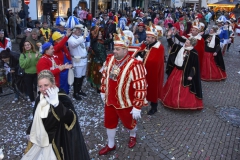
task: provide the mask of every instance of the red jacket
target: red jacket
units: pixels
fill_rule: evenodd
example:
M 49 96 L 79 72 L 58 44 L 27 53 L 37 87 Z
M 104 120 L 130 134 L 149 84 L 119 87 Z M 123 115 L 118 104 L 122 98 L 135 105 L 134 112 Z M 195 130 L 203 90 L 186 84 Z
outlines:
M 120 67 L 120 71 L 118 76 L 116 77 L 116 81 L 112 80 L 109 76 L 112 69 L 114 65 L 116 60 L 114 58 L 113 54 L 109 54 L 103 67 L 102 77 L 101 92 L 106 94 L 106 99 L 105 97 L 106 105 L 112 105 L 117 109 L 123 109 L 131 107 L 134 107 L 140 110 L 142 106 L 147 105 L 146 96 L 147 92 L 147 85 L 145 77 L 146 73 L 146 72 L 141 62 L 133 58 L 129 54 L 124 57 L 121 62 L 121 63 L 125 61 Z
M 179 31 L 179 35 L 182 36 L 184 35 L 184 27 L 183 30 L 181 29 L 180 24 L 181 23 L 177 22 L 173 25 L 176 29 L 177 30 Z
M 69 51 L 66 46 L 66 42 L 68 41 L 68 37 L 66 35 L 59 43 L 55 42 L 54 43 L 54 55 L 58 56 L 59 61 L 60 59 L 60 64 L 64 64 L 64 54 L 66 55 L 67 59 L 71 61 L 72 59 L 71 60 L 71 56 L 69 52 Z
M 60 74 L 61 70 L 57 67 L 62 64 L 61 63 L 57 55 L 50 56 L 46 54 L 44 54 L 39 60 L 36 67 L 37 67 L 37 74 L 38 74 L 43 70 L 50 70 L 53 74 L 55 78 L 56 85 L 59 87 L 60 85 Z
M 147 89 L 147 101 L 157 103 L 158 99 L 160 99 L 161 94 L 163 86 L 164 76 L 164 48 L 162 44 L 159 41 L 151 47 L 149 52 L 146 55 L 146 57 L 143 63 L 146 69 L 147 73 L 146 78 L 148 86 Z M 141 48 L 146 48 L 146 45 L 143 43 L 141 46 Z

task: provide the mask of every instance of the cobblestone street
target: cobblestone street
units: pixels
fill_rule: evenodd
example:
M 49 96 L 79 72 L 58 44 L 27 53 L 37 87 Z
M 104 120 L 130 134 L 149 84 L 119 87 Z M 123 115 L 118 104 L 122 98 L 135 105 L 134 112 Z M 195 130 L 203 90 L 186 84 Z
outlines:
M 99 149 L 106 145 L 107 141 L 106 130 L 103 123 L 104 117 L 104 110 L 102 101 L 99 94 L 85 81 L 83 90 L 87 93 L 88 97 L 79 102 L 73 100 L 77 112 L 79 117 L 79 121 L 89 152 L 91 158 L 95 160 L 103 160 L 116 159 L 123 160 L 127 159 L 142 160 L 212 160 L 240 160 L 240 85 L 239 81 L 240 77 L 240 55 L 238 51 L 240 50 L 240 36 L 235 37 L 235 44 L 231 46 L 229 51 L 224 57 L 226 69 L 228 77 L 225 81 L 219 82 L 202 82 L 204 109 L 200 111 L 176 110 L 172 110 L 164 107 L 159 103 L 158 108 L 158 112 L 152 116 L 148 116 L 147 112 L 151 107 L 146 107 L 142 109 L 142 119 L 138 121 L 137 144 L 132 150 L 127 147 L 129 136 L 129 132 L 120 123 L 117 130 L 116 141 L 117 149 L 106 156 L 98 156 Z M 17 160 L 21 159 L 24 150 L 27 144 L 27 141 L 25 132 L 31 120 L 31 114 L 32 110 L 30 102 L 26 102 L 21 100 L 17 103 L 11 103 L 14 98 L 14 94 L 0 97 L 0 113 L 1 117 L 0 126 L 0 146 L 3 150 L 5 157 L 4 159 Z M 4 88 L 4 94 L 12 92 L 9 88 Z M 13 45 L 14 50 L 18 50 L 18 44 Z

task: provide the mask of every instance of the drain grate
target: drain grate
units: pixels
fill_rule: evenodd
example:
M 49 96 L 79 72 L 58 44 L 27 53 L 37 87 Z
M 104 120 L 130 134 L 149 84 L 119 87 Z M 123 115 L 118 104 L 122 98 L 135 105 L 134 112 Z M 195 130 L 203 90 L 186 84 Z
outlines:
M 232 106 L 222 106 L 224 107 L 219 107 L 216 111 L 216 113 L 220 119 L 221 119 L 232 124 L 232 125 L 236 127 L 240 127 L 240 109 Z

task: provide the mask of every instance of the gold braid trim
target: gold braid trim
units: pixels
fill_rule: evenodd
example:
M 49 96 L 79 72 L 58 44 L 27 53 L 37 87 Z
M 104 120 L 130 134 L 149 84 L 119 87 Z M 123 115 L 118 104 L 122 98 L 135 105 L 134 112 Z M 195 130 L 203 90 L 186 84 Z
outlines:
M 52 141 L 52 145 L 58 160 L 61 160 L 61 157 L 58 150 L 56 145 L 54 141 L 54 138 Z
M 65 159 L 64 156 L 64 152 L 62 146 L 61 148 L 61 152 L 63 156 L 63 160 Z
M 56 113 L 55 112 L 53 108 L 51 106 L 51 110 L 52 112 L 54 117 L 59 121 L 60 121 L 60 119 Z
M 70 109 L 73 113 L 74 116 L 73 121 L 69 127 L 67 124 L 64 124 L 66 129 L 69 131 L 72 130 L 72 129 L 74 126 L 76 122 L 76 116 L 74 112 Z
M 24 152 L 25 155 L 29 150 L 30 150 L 33 145 L 34 144 L 30 141 L 29 140 L 26 148 Z

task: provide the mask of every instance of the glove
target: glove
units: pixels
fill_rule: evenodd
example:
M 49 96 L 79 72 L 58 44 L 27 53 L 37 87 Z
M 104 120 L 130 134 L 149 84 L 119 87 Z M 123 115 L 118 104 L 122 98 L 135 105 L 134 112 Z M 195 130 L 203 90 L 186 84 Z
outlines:
M 132 111 L 129 113 L 132 114 L 133 119 L 138 120 L 136 119 L 141 118 L 141 110 L 139 109 L 135 109 L 137 108 L 133 107 Z
M 84 37 L 87 37 L 88 35 L 88 31 L 87 27 L 85 27 L 84 32 Z
M 53 88 L 49 88 L 46 92 L 47 92 L 48 96 L 45 97 L 48 103 L 49 103 L 55 107 L 57 107 L 59 103 L 58 95 L 58 91 L 57 90 Z
M 103 101 L 104 104 L 105 102 L 105 93 L 100 93 L 102 101 Z

